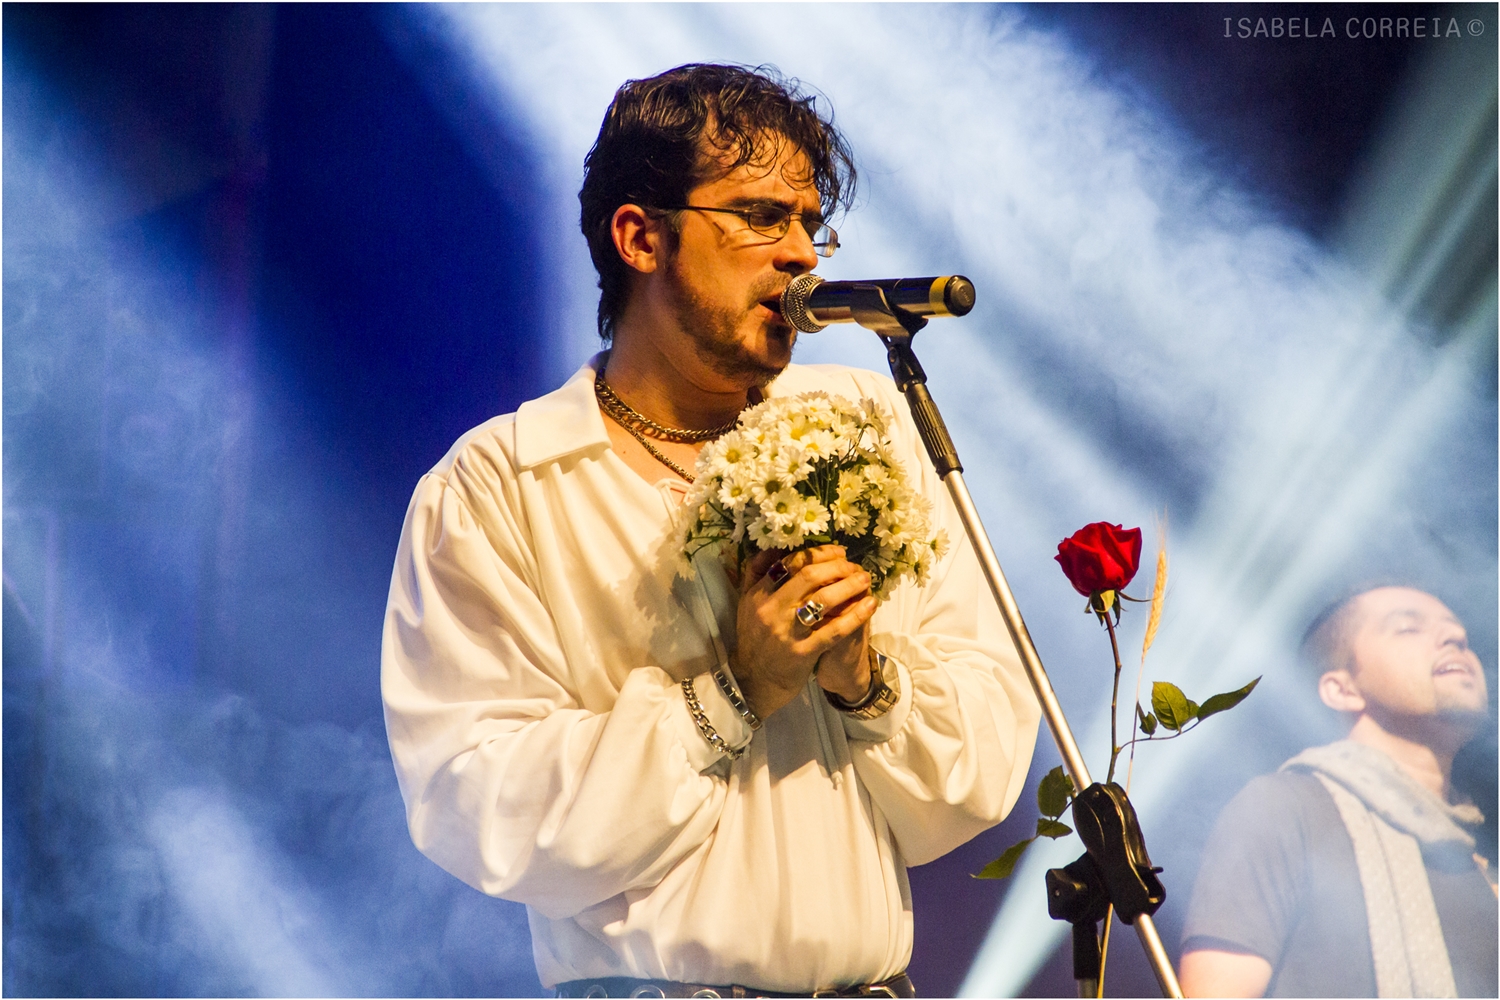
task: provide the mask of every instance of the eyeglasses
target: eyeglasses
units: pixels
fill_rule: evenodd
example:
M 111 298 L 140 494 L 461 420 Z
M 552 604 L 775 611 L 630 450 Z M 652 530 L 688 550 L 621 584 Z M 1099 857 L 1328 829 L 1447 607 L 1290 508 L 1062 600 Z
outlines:
M 810 219 L 800 212 L 791 212 L 778 205 L 768 203 L 746 208 L 719 208 L 684 205 L 666 211 L 682 211 L 687 210 L 734 215 L 744 221 L 749 228 L 756 233 L 777 241 L 786 236 L 794 219 L 802 223 L 808 234 L 815 252 L 822 257 L 831 257 L 840 245 L 836 231 L 819 219 Z

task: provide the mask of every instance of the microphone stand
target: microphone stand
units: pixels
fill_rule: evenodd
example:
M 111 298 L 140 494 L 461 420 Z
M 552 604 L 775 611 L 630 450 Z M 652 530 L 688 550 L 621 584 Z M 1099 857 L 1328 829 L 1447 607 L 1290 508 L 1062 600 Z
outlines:
M 947 486 L 1017 650 L 1067 770 L 1078 792 L 1072 804 L 1073 819 L 1087 853 L 1068 866 L 1047 872 L 1049 915 L 1073 924 L 1074 970 L 1080 997 L 1095 997 L 1101 972 L 1097 924 L 1112 903 L 1122 922 L 1135 927 L 1164 997 L 1182 998 L 1181 989 L 1152 917 L 1166 895 L 1146 852 L 1136 815 L 1120 786 L 1093 782 L 964 481 L 956 449 L 926 385 L 926 375 L 911 348 L 912 336 L 926 325 L 927 319 L 891 305 L 879 285 L 857 285 L 851 292 L 851 313 L 856 323 L 878 334 L 886 346 L 893 379 L 906 397 L 916 426 L 939 477 Z

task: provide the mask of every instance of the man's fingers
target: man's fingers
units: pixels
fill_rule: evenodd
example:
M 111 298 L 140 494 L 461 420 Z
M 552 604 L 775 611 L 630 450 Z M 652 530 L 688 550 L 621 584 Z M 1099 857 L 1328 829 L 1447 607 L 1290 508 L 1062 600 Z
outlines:
M 744 565 L 744 586 L 746 590 L 761 583 L 771 566 L 778 562 L 786 553 L 779 550 L 764 550 L 755 553 Z
M 832 617 L 833 609 L 842 609 L 842 606 L 869 593 L 870 587 L 870 578 L 862 570 L 836 580 L 814 591 L 806 597 L 803 601 L 814 600 L 824 605 L 827 617 Z
M 815 599 L 827 605 L 840 603 L 862 590 L 868 589 L 870 582 L 868 574 L 857 565 L 841 559 L 837 561 L 826 561 L 806 566 L 791 576 L 780 590 L 785 600 L 797 606 L 809 599 Z M 850 581 L 854 589 L 831 600 L 821 595 L 822 591 L 842 581 Z
M 845 550 L 842 546 L 824 545 L 809 549 L 804 549 L 789 553 L 783 550 L 764 550 L 756 553 L 747 563 L 746 587 L 761 586 L 766 591 L 775 590 L 808 566 L 830 563 L 845 558 Z
M 808 635 L 793 644 L 794 651 L 799 655 L 819 654 L 856 632 L 872 619 L 879 602 L 872 596 L 868 596 L 849 605 L 837 615 L 827 617 Z
M 809 632 L 821 631 L 834 619 L 842 616 L 857 603 L 868 597 L 872 600 L 869 575 L 860 568 L 847 563 L 831 564 L 808 567 L 783 589 L 760 604 L 756 614 L 767 627 L 793 641 L 806 637 Z M 809 578 L 831 577 L 828 585 L 807 587 Z M 814 620 L 810 624 L 802 619 L 802 610 L 815 604 L 821 607 L 808 611 Z

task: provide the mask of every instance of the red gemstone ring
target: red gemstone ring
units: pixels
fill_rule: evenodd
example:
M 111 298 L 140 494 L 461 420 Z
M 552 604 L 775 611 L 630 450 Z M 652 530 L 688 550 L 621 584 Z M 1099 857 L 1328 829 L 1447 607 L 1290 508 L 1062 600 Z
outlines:
M 790 572 L 782 560 L 777 560 L 771 564 L 765 575 L 772 581 L 772 590 L 776 589 L 790 576 Z

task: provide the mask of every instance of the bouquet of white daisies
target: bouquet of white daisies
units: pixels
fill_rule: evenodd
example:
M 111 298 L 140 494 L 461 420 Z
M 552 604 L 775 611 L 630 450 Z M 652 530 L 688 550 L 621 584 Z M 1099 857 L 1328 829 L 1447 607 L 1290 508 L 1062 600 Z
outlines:
M 698 456 L 695 481 L 682 507 L 682 575 L 692 577 L 692 559 L 702 552 L 733 557 L 739 565 L 755 550 L 793 550 L 821 544 L 844 545 L 849 559 L 870 573 L 874 595 L 881 601 L 908 575 L 923 585 L 934 561 L 941 558 L 947 546 L 946 532 L 930 533 L 931 504 L 911 487 L 906 473 L 893 454 L 887 431 L 889 417 L 873 399 L 852 402 L 820 392 L 770 399 L 743 412 L 735 429 L 707 445 Z

